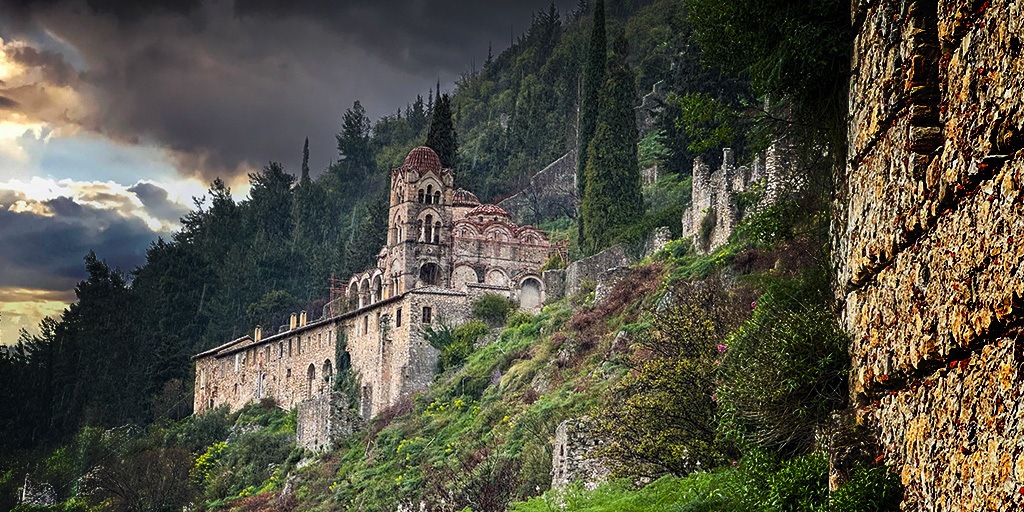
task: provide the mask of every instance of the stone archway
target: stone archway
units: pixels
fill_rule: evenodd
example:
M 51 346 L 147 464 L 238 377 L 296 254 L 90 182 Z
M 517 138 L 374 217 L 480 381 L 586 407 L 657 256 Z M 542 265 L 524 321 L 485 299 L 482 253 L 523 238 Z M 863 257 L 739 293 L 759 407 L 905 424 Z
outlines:
M 539 309 L 543 302 L 542 291 L 542 285 L 540 281 L 533 277 L 528 277 L 520 283 L 519 298 L 520 308 L 526 310 Z

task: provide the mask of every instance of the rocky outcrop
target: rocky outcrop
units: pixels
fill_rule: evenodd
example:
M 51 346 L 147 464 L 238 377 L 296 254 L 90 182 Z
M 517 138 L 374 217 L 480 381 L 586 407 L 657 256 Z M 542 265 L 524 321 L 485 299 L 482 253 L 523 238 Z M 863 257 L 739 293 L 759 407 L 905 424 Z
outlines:
M 1024 373 L 1024 344 L 1020 330 L 1024 322 L 1024 189 L 1024 57 L 1021 50 L 1024 25 L 1024 6 L 1019 2 L 950 3 L 854 1 L 853 12 L 856 33 L 850 95 L 849 164 L 841 191 L 842 207 L 834 227 L 839 293 L 843 300 L 843 322 L 851 337 L 851 390 L 861 422 L 875 429 L 888 461 L 899 471 L 905 488 L 905 510 L 1014 510 L 1024 506 L 1024 465 L 1021 461 Z

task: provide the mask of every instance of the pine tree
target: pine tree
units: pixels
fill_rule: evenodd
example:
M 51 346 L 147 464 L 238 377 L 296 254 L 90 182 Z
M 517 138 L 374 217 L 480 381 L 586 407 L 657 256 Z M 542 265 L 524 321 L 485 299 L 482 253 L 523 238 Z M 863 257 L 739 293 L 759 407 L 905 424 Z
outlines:
M 585 170 L 586 190 L 581 207 L 585 251 L 592 253 L 608 245 L 618 228 L 637 222 L 643 216 L 643 205 L 637 156 L 638 137 L 634 109 L 636 98 L 633 75 L 626 62 L 626 41 L 620 38 L 615 44 L 615 54 L 612 59 L 608 78 L 600 96 L 601 109 L 597 121 L 597 128 L 587 150 L 587 165 Z
M 594 6 L 593 25 L 584 71 L 580 104 L 577 152 L 577 178 L 578 196 L 581 202 L 586 195 L 587 181 L 585 171 L 589 157 L 589 146 L 596 129 L 600 107 L 599 92 L 605 84 L 605 72 L 607 56 L 604 9 L 604 0 L 597 0 Z M 582 246 L 586 227 L 586 219 L 580 214 L 578 221 L 578 235 Z
M 434 150 L 438 155 L 444 167 L 455 168 L 457 163 L 457 138 L 452 117 L 451 102 L 448 94 L 442 94 L 436 103 L 425 145 Z
M 370 133 L 371 123 L 359 101 L 355 101 L 352 108 L 347 109 L 343 117 L 342 131 L 336 135 L 339 153 L 342 158 L 340 164 L 343 171 L 343 181 L 353 181 L 363 179 L 374 170 L 373 153 L 370 143 Z

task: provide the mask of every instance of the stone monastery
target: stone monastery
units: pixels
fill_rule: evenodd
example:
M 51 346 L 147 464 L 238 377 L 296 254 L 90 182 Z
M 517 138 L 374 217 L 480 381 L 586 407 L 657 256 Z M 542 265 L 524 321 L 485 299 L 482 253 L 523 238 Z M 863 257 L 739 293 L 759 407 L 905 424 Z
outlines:
M 545 286 L 538 271 L 557 250 L 540 229 L 516 225 L 501 207 L 482 203 L 469 191 L 454 188 L 454 170 L 443 167 L 434 150 L 420 146 L 409 153 L 402 166 L 392 170 L 386 246 L 380 250 L 375 267 L 350 278 L 344 296 L 330 303 L 322 318 L 310 321 L 305 313 L 293 314 L 287 329 L 265 336 L 257 325 L 252 336 L 247 335 L 197 355 L 194 410 L 197 414 L 227 404 L 232 411 L 260 398 L 273 397 L 282 408 L 299 407 L 299 443 L 316 448 L 329 437 L 331 401 L 329 397 L 340 348 L 346 351 L 359 387 L 359 415 L 366 420 L 413 392 L 424 389 L 432 380 L 439 353 L 423 338 L 422 329 L 442 321 L 455 326 L 470 319 L 472 301 L 487 293 L 497 293 L 510 298 L 525 310 L 538 309 L 545 299 Z

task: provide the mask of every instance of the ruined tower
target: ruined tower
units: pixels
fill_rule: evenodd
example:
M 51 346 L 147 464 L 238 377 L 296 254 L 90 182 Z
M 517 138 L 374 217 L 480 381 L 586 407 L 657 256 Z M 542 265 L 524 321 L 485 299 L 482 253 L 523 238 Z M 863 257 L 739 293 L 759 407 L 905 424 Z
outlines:
M 451 272 L 450 233 L 452 222 L 452 201 L 454 174 L 452 169 L 443 168 L 437 154 L 430 148 L 422 146 L 411 151 L 401 166 L 392 170 L 387 245 L 386 252 L 380 265 L 385 271 L 388 281 L 389 295 L 396 295 L 418 287 L 432 285 L 447 286 Z

